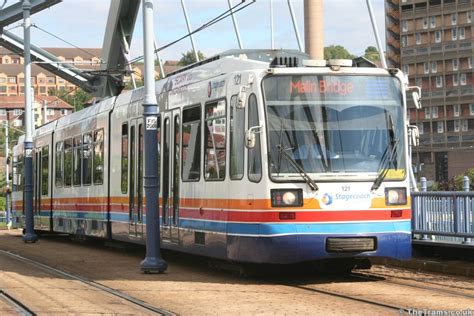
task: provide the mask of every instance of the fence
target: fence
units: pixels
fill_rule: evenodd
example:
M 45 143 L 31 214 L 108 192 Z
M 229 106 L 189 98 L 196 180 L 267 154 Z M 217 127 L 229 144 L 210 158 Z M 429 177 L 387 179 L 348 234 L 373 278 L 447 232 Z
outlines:
M 450 242 L 454 243 L 473 244 L 474 234 L 474 192 L 469 191 L 469 178 L 464 176 L 463 191 L 443 192 L 427 192 L 426 179 L 421 179 L 421 192 L 412 192 L 412 207 L 413 211 L 412 226 L 412 230 L 414 237 L 422 240 L 436 240 Z

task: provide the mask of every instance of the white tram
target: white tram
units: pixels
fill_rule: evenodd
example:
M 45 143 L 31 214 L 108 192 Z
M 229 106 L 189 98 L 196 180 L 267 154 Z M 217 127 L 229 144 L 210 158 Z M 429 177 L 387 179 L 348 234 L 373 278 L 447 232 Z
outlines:
M 234 261 L 261 263 L 291 263 L 336 258 L 388 257 L 406 260 L 411 254 L 411 209 L 409 193 L 405 77 L 399 70 L 355 66 L 342 62 L 329 62 L 320 67 L 302 66 L 301 61 L 307 57 L 296 51 L 244 51 L 228 52 L 180 71 L 156 82 L 156 92 L 161 115 L 158 133 L 161 187 L 159 199 L 162 247 Z M 103 101 L 95 105 L 57 120 L 37 129 L 34 136 L 34 202 L 35 230 L 57 232 L 141 243 L 145 243 L 146 205 L 143 192 L 143 126 L 142 107 L 144 89 L 140 88 Z M 15 149 L 14 206 L 19 223 L 23 218 L 22 142 Z

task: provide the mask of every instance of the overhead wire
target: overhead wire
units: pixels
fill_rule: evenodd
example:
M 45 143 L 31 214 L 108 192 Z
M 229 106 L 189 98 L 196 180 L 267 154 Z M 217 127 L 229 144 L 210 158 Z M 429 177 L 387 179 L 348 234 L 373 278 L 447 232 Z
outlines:
M 216 17 L 209 21 L 193 31 L 169 43 L 154 50 L 154 54 L 155 53 L 159 52 L 169 47 L 190 36 L 205 29 L 238 12 L 244 9 L 250 5 L 256 2 L 256 0 L 251 1 L 246 3 L 246 1 L 242 1 L 237 4 L 231 8 L 220 14 Z M 129 61 L 129 64 L 132 64 L 142 60 L 144 57 L 143 55 L 133 59 Z M 245 3 L 245 5 L 241 5 Z

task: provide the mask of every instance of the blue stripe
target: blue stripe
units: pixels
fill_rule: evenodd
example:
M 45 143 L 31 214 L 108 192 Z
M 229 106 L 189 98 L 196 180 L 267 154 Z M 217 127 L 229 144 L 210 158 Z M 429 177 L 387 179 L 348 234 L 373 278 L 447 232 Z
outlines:
M 208 222 L 196 220 L 180 219 L 180 227 L 192 229 L 225 233 L 236 235 L 271 235 L 294 234 L 347 234 L 370 233 L 397 232 L 409 233 L 411 230 L 411 220 L 395 222 L 379 222 L 357 223 L 321 223 L 309 224 L 305 223 L 299 224 L 291 224 L 287 223 L 281 224 L 262 224 L 258 223 L 254 224 L 232 223 Z

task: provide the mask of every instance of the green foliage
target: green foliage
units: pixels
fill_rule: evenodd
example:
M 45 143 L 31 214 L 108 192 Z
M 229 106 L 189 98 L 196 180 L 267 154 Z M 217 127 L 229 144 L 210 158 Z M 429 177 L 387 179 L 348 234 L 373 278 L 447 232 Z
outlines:
M 454 178 L 454 181 L 458 190 L 463 190 L 463 180 L 464 176 L 467 176 L 469 178 L 470 186 L 470 191 L 473 191 L 474 189 L 474 168 L 471 168 L 467 170 L 462 174 L 458 175 Z
M 13 128 L 10 124 L 9 133 L 9 151 L 11 156 L 13 146 L 16 144 L 18 139 L 20 135 L 24 134 L 25 133 L 21 130 L 16 128 Z M 6 148 L 5 143 L 6 139 L 5 134 L 5 126 L 4 124 L 0 124 L 0 156 L 5 157 L 5 150 Z
M 196 62 L 194 51 L 190 50 L 185 53 L 182 53 L 182 57 L 179 61 L 178 65 L 183 66 L 189 65 Z M 200 51 L 198 51 L 198 56 L 200 61 L 205 59 L 206 58 L 202 52 Z
M 355 55 L 350 54 L 347 50 L 347 49 L 340 45 L 330 45 L 332 46 L 325 47 L 324 50 L 324 58 L 327 59 L 352 59 L 356 57 Z
M 133 90 L 134 88 L 132 80 L 130 80 L 130 81 L 126 83 L 124 89 L 127 90 Z M 137 79 L 135 79 L 136 87 L 139 88 L 137 87 L 142 87 L 144 84 L 143 80 Z
M 0 211 L 5 211 L 6 209 L 6 197 L 2 196 L 0 198 Z
M 376 47 L 372 46 L 370 46 L 366 48 L 365 52 L 364 57 L 373 62 L 378 61 L 380 61 L 380 58 L 379 53 Z
M 73 93 L 68 93 L 63 91 L 59 91 L 53 88 L 54 89 L 50 89 L 49 94 L 57 97 L 61 99 L 74 107 L 74 111 L 79 111 L 84 108 L 84 104 L 90 100 L 92 99 L 92 95 L 89 94 L 83 90 L 79 88 Z

